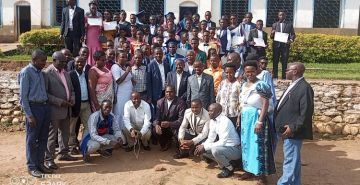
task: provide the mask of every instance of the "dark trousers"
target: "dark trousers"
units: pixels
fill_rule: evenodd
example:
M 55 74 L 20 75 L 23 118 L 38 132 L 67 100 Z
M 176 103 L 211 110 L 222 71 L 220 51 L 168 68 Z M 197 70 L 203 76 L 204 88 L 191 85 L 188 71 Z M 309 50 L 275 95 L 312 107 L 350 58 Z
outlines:
M 49 129 L 49 134 L 45 159 L 47 161 L 54 161 L 55 157 L 56 140 L 58 140 L 59 146 L 59 154 L 67 154 L 69 151 L 68 143 L 70 134 L 70 120 L 68 116 L 67 118 L 59 120 L 51 120 L 50 126 Z
M 28 120 L 26 118 L 26 153 L 27 165 L 29 170 L 38 170 L 38 166 L 44 164 L 44 158 L 47 145 L 49 129 L 50 119 L 50 110 L 48 105 L 44 104 L 43 105 L 39 104 L 30 104 L 30 108 L 33 115 L 37 123 L 35 127 L 30 127 Z
M 282 72 L 282 79 L 284 79 L 286 78 L 286 74 L 285 74 L 287 67 L 288 60 L 289 54 L 289 46 L 282 46 L 278 47 L 274 47 L 273 50 L 273 78 L 278 78 L 278 64 L 281 56 Z
M 194 151 L 196 146 L 194 145 L 193 145 L 189 148 L 191 149 L 181 149 L 179 146 L 179 151 L 181 155 L 189 154 L 191 157 L 194 153 Z M 184 140 L 190 140 L 196 137 L 198 135 L 192 135 L 188 133 L 185 130 Z M 202 142 L 198 143 L 199 144 Z
M 156 134 L 155 127 L 153 131 L 154 132 L 160 145 L 162 148 L 164 147 L 171 142 L 174 137 L 174 141 L 177 148 L 179 147 L 178 141 L 177 139 L 178 133 L 178 129 L 170 128 L 162 128 L 162 134 L 160 135 Z
M 80 39 L 81 38 L 79 38 L 75 36 L 74 37 L 74 32 L 70 30 L 69 30 L 67 35 L 65 37 L 65 48 L 69 49 L 73 55 L 75 57 L 79 55 L 79 51 L 81 46 Z

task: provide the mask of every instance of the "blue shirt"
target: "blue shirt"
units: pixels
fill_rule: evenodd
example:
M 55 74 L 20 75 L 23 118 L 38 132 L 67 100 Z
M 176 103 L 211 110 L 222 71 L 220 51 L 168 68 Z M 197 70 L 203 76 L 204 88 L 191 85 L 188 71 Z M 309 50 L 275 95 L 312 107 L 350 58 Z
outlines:
M 83 72 L 80 74 L 79 75 L 78 71 L 75 72 L 77 73 L 80 85 L 81 93 L 81 100 L 84 101 L 89 100 L 88 95 L 88 91 L 87 84 L 85 76 L 85 72 Z
M 39 70 L 34 66 L 31 63 L 21 70 L 21 71 L 18 77 L 19 78 L 20 86 L 20 104 L 21 104 L 26 115 L 26 117 L 28 117 L 32 116 L 32 113 L 30 108 L 30 104 L 31 102 L 38 103 L 42 103 L 47 101 L 48 99 L 47 92 L 46 92 L 44 76 L 41 70 Z

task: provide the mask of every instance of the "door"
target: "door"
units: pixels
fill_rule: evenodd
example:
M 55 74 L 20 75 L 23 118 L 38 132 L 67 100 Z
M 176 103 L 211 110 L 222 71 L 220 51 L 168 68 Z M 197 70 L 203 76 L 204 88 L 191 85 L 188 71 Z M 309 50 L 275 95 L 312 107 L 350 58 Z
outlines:
M 30 14 L 31 16 L 30 10 L 30 6 L 26 5 L 19 5 L 16 7 L 17 13 L 17 31 L 18 35 L 22 34 L 23 33 L 31 30 L 31 19 Z
M 195 15 L 193 14 L 197 13 L 198 9 L 198 7 L 192 7 L 180 6 L 180 19 L 178 20 L 182 20 L 184 16 L 186 13 L 190 13 L 191 15 Z

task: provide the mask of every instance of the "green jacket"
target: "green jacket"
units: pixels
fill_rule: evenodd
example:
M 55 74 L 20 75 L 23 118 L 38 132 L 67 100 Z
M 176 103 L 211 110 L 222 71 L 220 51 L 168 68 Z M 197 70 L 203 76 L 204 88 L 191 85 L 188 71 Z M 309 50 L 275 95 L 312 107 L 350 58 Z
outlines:
M 196 61 L 202 61 L 202 63 L 206 65 L 207 59 L 206 53 L 204 51 L 200 50 L 198 50 L 198 52 L 196 56 Z

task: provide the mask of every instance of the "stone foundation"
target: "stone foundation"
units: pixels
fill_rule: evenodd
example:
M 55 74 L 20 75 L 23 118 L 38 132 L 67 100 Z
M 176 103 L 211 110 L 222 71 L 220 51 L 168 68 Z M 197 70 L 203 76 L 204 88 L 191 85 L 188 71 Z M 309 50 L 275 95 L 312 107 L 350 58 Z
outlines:
M 360 136 L 360 82 L 354 81 L 331 81 L 327 80 L 323 81 L 317 80 L 309 80 L 310 83 L 314 90 L 315 96 L 314 131 L 322 134 L 339 135 L 345 135 Z M 19 88 L 17 78 L 17 72 L 0 71 L 0 120 L 2 125 L 10 125 L 22 123 L 25 121 L 24 115 L 21 111 L 19 103 Z M 276 90 L 278 99 L 286 89 L 289 84 L 289 81 L 278 81 Z

